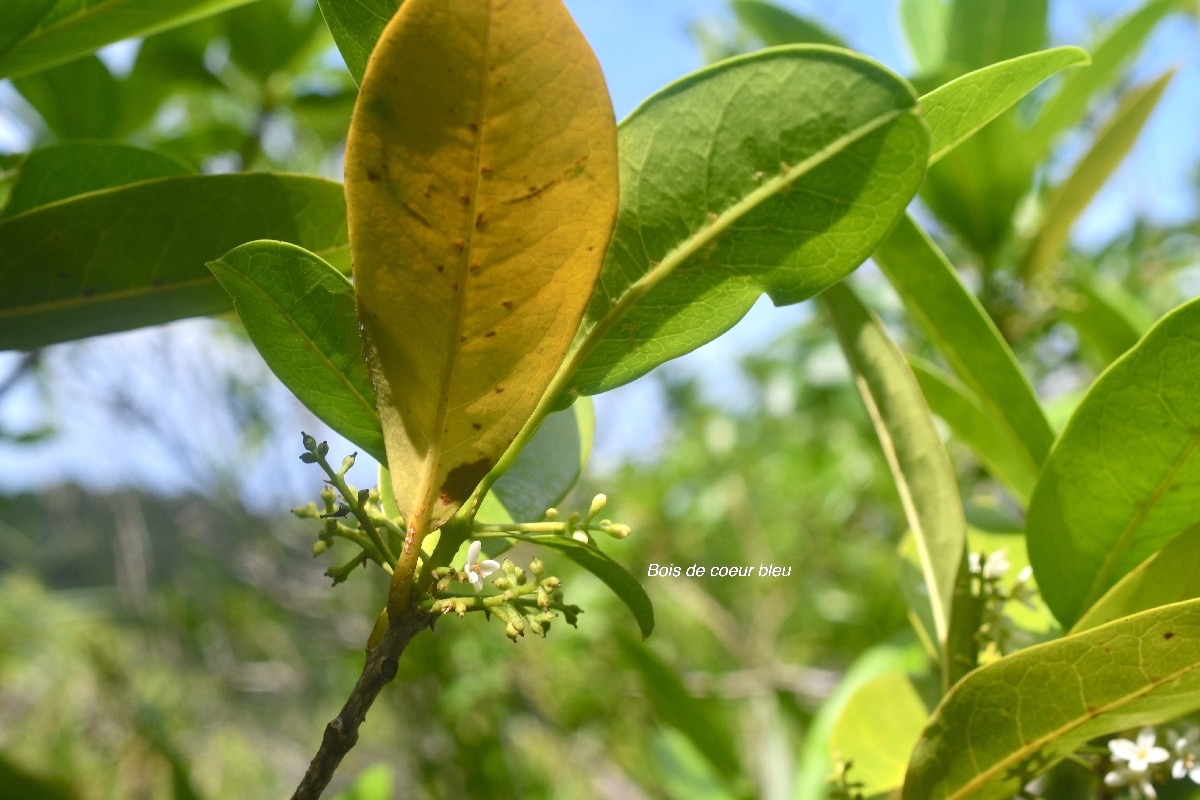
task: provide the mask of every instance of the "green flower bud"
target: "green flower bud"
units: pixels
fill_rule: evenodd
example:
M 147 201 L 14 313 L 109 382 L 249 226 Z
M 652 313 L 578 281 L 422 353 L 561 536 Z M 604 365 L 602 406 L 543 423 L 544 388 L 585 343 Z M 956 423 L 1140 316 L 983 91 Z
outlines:
M 317 443 L 315 438 L 305 432 L 302 432 L 302 442 L 305 450 L 311 453 L 316 451 L 317 447 Z
M 515 644 L 519 637 L 523 636 L 523 630 L 517 628 L 514 623 L 511 622 L 506 625 L 505 633 Z
M 540 579 L 543 577 L 544 569 L 544 562 L 539 558 L 534 558 L 530 563 L 530 570 L 536 578 Z
M 317 557 L 325 553 L 328 548 L 328 543 L 322 540 L 317 540 L 312 547 L 312 553 L 313 557 Z
M 504 591 L 510 588 L 511 584 L 509 578 L 501 576 L 492 581 L 493 585 L 499 590 Z
M 615 539 L 623 539 L 628 537 L 632 532 L 630 526 L 618 523 L 605 526 L 601 528 L 604 532 Z
M 301 461 L 307 464 L 313 464 L 318 462 L 317 456 L 310 452 L 303 452 L 299 457 Z
M 340 472 L 342 474 L 346 473 L 355 463 L 357 453 L 352 453 L 344 458 L 341 465 Z
M 607 498 L 605 494 L 601 493 L 596 495 L 593 499 L 590 506 L 588 514 L 588 519 L 594 518 L 605 506 L 607 502 Z
M 327 441 L 323 441 L 316 445 L 316 454 L 321 458 L 325 458 L 328 454 L 329 450 L 329 446 Z
M 544 638 L 546 634 L 544 627 L 537 619 L 531 619 L 529 622 L 530 629 L 536 634 Z
M 546 510 L 545 515 L 546 520 L 551 521 L 555 521 L 559 519 L 560 515 L 557 509 L 552 507 Z

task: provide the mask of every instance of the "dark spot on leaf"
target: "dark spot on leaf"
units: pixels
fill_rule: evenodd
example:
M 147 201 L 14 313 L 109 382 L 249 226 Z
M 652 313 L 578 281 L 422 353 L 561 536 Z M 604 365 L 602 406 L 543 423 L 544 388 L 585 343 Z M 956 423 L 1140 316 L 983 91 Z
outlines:
M 485 332 L 484 337 L 487 338 L 494 337 L 497 333 L 493 330 L 492 330 Z
M 492 168 L 489 166 L 480 166 L 480 172 L 481 176 L 486 177 L 490 176 L 492 172 Z
M 60 271 L 57 276 L 61 279 L 65 279 L 68 277 L 68 273 L 65 271 Z
M 477 133 L 478 131 L 478 125 L 475 123 L 470 123 L 468 126 L 469 130 L 473 133 Z
M 469 267 L 469 272 L 472 274 L 479 272 L 481 268 L 481 264 L 477 262 L 472 262 Z
M 1175 632 L 1167 632 L 1163 634 L 1163 639 L 1165 640 L 1169 640 L 1173 638 L 1175 634 L 1173 633 Z
M 464 239 L 455 239 L 454 245 L 460 252 L 464 250 L 465 244 Z
M 460 335 L 460 340 L 459 338 L 460 343 L 466 342 L 468 338 L 468 337 L 464 335 Z
M 469 497 L 482 479 L 490 470 L 494 463 L 488 459 L 484 458 L 471 463 L 460 465 L 449 472 L 441 487 L 440 496 L 441 502 L 447 506 L 461 503 Z
M 436 271 L 439 273 L 443 273 L 445 269 L 445 266 L 441 264 L 437 264 L 439 265 L 436 265 Z
M 472 428 L 477 431 L 482 430 L 482 425 L 478 423 L 472 423 Z
M 367 170 L 367 177 L 368 181 L 374 183 L 380 181 L 380 174 L 371 170 Z
M 502 301 L 502 306 L 507 309 L 511 310 L 514 306 L 513 301 L 509 300 Z
M 484 223 L 485 217 L 484 212 L 479 212 L 476 217 L 475 224 L 476 229 L 482 228 Z
M 469 193 L 465 193 L 460 196 L 460 200 L 462 201 L 464 205 L 469 205 L 471 201 L 471 197 Z
M 504 392 L 504 387 L 498 386 L 494 389 L 495 394 L 499 394 Z
M 451 285 L 452 291 L 457 291 L 458 287 L 458 283 L 454 281 Z

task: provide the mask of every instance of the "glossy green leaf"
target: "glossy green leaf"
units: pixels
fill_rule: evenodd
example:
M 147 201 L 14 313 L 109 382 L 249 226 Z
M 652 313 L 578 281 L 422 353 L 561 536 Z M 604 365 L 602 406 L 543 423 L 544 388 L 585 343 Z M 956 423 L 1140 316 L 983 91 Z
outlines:
M 1194 458 L 1200 443 L 1200 393 L 1196 366 L 1200 361 L 1200 300 L 1193 300 L 1162 319 L 1137 346 L 1117 361 L 1094 383 L 1072 417 L 1043 468 L 1030 505 L 1027 522 L 1030 556 L 1048 605 L 1063 625 L 1068 627 L 1123 576 L 1180 533 L 1200 520 L 1200 459 Z
M 921 105 L 931 136 L 930 164 L 934 163 L 955 147 L 1014 105 L 1040 83 L 1065 68 L 1086 65 L 1089 60 L 1086 52 L 1076 47 L 1061 47 L 1022 56 L 988 66 L 962 76 L 922 96 Z
M 1020 269 L 1027 280 L 1037 279 L 1050 267 L 1066 243 L 1073 224 L 1132 148 L 1172 77 L 1174 71 L 1169 71 L 1154 81 L 1132 89 L 1125 94 L 1110 120 L 1098 134 L 1090 149 L 1079 161 L 1068 178 L 1056 187 L 1046 202 L 1042 223 L 1029 246 Z
M 996 326 L 978 301 L 962 283 L 953 267 L 930 237 L 909 218 L 905 216 L 875 254 L 875 259 L 901 298 L 910 316 L 942 354 L 958 376 L 973 392 L 993 421 L 1021 454 L 1025 471 L 1035 474 L 1049 452 L 1054 436 L 1031 385 Z
M 547 509 L 558 504 L 576 483 L 590 455 L 595 419 L 590 399 L 580 398 L 571 408 L 548 415 L 537 432 L 521 452 L 514 463 L 494 484 L 492 491 L 515 520 L 526 521 L 540 520 Z
M 57 342 L 228 310 L 230 302 L 204 264 L 246 241 L 267 238 L 293 242 L 323 256 L 345 249 L 347 242 L 345 208 L 340 184 L 317 178 L 263 173 L 170 178 L 85 195 L 0 220 L 0 311 L 0 349 L 30 349 Z
M 357 84 L 361 84 L 369 57 L 385 27 L 400 5 L 401 0 L 318 0 L 321 11 L 351 75 Z
M 528 541 L 556 550 L 592 574 L 609 587 L 634 616 L 643 638 L 649 637 L 654 627 L 654 614 L 651 602 L 638 580 L 623 567 L 594 545 L 582 543 L 568 537 L 548 534 L 524 536 L 521 541 Z
M 0 216 L 11 216 L 70 197 L 154 179 L 187 175 L 193 172 L 184 162 L 159 152 L 123 144 L 100 142 L 75 142 L 48 146 L 32 151 L 23 162 L 8 202 Z
M 800 17 L 776 4 L 762 0 L 732 0 L 731 7 L 740 22 L 766 46 L 797 44 L 817 44 L 837 46 L 845 46 L 841 39 L 816 23 Z
M 136 4 L 123 0 L 58 0 L 52 9 L 42 17 L 32 30 L 0 56 L 0 77 L 16 77 L 67 62 L 92 52 L 108 44 L 132 37 L 143 36 L 187 23 L 245 3 L 250 0 L 140 0 Z
M 1027 505 L 1037 478 L 1037 471 L 1029 461 L 1027 455 L 1013 438 L 1005 433 L 976 395 L 942 369 L 921 359 L 909 356 L 909 363 L 932 412 L 947 424 L 955 437 L 968 446 L 984 467 L 1007 487 L 1023 507 Z
M 1056 137 L 1082 120 L 1091 102 L 1099 95 L 1112 87 L 1124 65 L 1137 53 L 1148 36 L 1165 16 L 1185 5 L 1184 0 L 1150 0 L 1116 23 L 1105 37 L 1089 49 L 1092 55 L 1092 63 L 1089 69 L 1072 72 L 1045 102 L 1030 132 L 1030 136 L 1040 151 L 1046 152 Z
M 954 472 L 915 379 L 904 358 L 879 321 L 858 300 L 845 284 L 836 285 L 822 294 L 840 343 L 855 374 L 855 380 L 885 455 L 919 553 L 922 573 L 944 674 L 950 683 L 971 664 L 960 663 L 960 630 L 953 619 L 956 594 L 966 582 L 966 525 Z M 973 650 L 965 660 L 973 663 Z
M 907 204 L 921 178 L 928 140 L 909 85 L 861 55 L 824 47 L 796 46 L 767 50 L 723 62 L 684 78 L 651 98 L 621 124 L 621 210 L 600 281 L 568 363 L 572 392 L 592 395 L 621 385 L 719 336 L 737 322 L 765 291 L 777 305 L 792 304 L 817 294 L 858 266 L 874 249 Z
M 0 5 L 0 57 L 34 29 L 40 21 L 55 5 L 56 0 L 18 0 L 14 2 L 6 2 Z
M 1009 800 L 1028 782 L 1094 738 L 1143 725 L 1160 724 L 1200 709 L 1200 601 L 1192 600 L 1132 616 L 1095 629 L 1025 649 L 976 670 L 955 687 L 935 711 L 914 752 L 904 785 L 903 800 Z
M 1126 575 L 1084 614 L 1072 629 L 1072 633 L 1087 630 L 1117 619 L 1161 606 L 1200 597 L 1200 583 L 1195 579 L 1200 573 L 1200 525 L 1193 525 Z
M 708 699 L 695 697 L 687 690 L 676 671 L 648 647 L 621 635 L 617 640 L 624 658 L 640 673 L 646 686 L 645 694 L 656 716 L 663 722 L 684 734 L 720 775 L 727 777 L 737 775 L 740 769 L 740 763 L 734 738 L 729 725 L 714 702 Z
M 1095 364 L 1102 369 L 1131 349 L 1153 324 L 1153 317 L 1143 298 L 1133 295 L 1118 284 L 1101 279 L 1085 271 L 1073 277 L 1067 288 L 1068 294 L 1060 303 L 1062 318 L 1078 332 L 1084 354 Z
M 14 85 L 21 94 L 40 115 L 48 128 L 60 139 L 103 139 L 113 136 L 118 127 L 120 111 L 120 93 L 117 81 L 108 68 L 98 57 L 91 55 L 14 81 Z
M 230 44 L 229 57 L 238 66 L 264 83 L 274 74 L 285 69 L 310 55 L 315 32 L 322 27 L 320 15 L 312 7 L 300 13 L 292 0 L 256 0 L 231 11 L 224 19 L 226 34 Z M 321 39 L 321 46 L 327 45 L 327 39 Z
M 371 58 L 351 125 L 346 154 L 346 184 L 358 311 L 366 339 L 395 492 L 415 542 L 444 523 L 467 500 L 532 417 L 567 352 L 601 268 L 618 201 L 616 127 L 599 63 L 560 0 L 463 2 L 407 0 L 386 28 Z M 404 600 L 409 570 L 403 560 L 394 577 L 393 604 Z
M 879 676 L 859 686 L 849 698 L 831 732 L 829 747 L 835 756 L 853 762 L 852 779 L 862 784 L 859 788 L 863 797 L 872 797 L 898 788 L 902 785 L 910 757 L 928 718 L 928 707 L 906 672 L 894 671 Z
M 380 462 L 386 463 L 385 447 L 355 308 L 353 287 L 345 276 L 315 255 L 295 245 L 274 241 L 256 241 L 236 248 L 207 266 L 233 299 L 234 306 L 250 338 L 276 376 L 318 418 Z
M 1039 50 L 1043 47 L 1046 36 L 1047 0 L 955 0 L 952 5 L 948 33 L 947 66 L 957 75 Z
M 900 0 L 900 19 L 907 44 L 915 62 L 916 72 L 924 74 L 931 74 L 939 71 L 945 61 L 947 46 L 947 30 L 951 8 L 950 3 L 945 0 Z

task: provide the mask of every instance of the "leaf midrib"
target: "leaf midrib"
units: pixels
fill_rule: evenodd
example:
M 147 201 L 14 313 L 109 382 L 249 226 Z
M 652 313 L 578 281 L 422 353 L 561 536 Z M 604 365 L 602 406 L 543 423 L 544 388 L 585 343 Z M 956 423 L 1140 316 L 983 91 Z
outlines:
M 1007 757 L 998 761 L 976 774 L 972 779 L 947 796 L 945 800 L 967 800 L 972 792 L 999 776 L 1002 772 L 1045 745 L 1053 742 L 1090 721 L 1116 710 L 1128 703 L 1146 696 L 1165 685 L 1182 678 L 1200 668 L 1200 660 L 1156 680 L 1149 680 L 1144 688 L 1127 694 L 1080 717 L 1075 721 L 1059 727 L 1023 745 Z M 1143 637 L 1137 639 L 1140 643 Z
M 798 164 L 770 179 L 719 214 L 698 232 L 682 241 L 641 277 L 632 283 L 604 317 L 587 333 L 582 343 L 564 365 L 563 372 L 573 375 L 582 364 L 591 351 L 625 313 L 678 267 L 726 231 L 747 214 L 836 155 L 882 127 L 903 116 L 916 114 L 916 106 L 890 111 L 839 137 Z

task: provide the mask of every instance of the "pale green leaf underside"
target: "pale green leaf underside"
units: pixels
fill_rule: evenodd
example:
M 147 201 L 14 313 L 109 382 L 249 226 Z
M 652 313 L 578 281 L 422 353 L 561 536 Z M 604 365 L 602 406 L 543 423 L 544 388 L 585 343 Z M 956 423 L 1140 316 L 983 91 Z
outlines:
M 598 288 L 572 351 L 572 391 L 589 395 L 619 386 L 715 338 L 736 323 L 765 291 L 777 305 L 799 302 L 825 289 L 859 265 L 874 249 L 912 197 L 923 173 L 928 141 L 910 86 L 873 62 L 847 51 L 817 46 L 775 48 L 717 64 L 668 87 L 641 106 L 620 126 L 621 207 Z
M 928 717 L 928 709 L 908 674 L 899 670 L 883 674 L 860 686 L 851 696 L 833 727 L 830 738 L 830 750 L 853 763 L 852 779 L 863 784 L 860 788 L 863 797 L 871 797 L 899 788 L 903 783 L 909 758 Z
M 838 46 L 846 46 L 839 38 L 814 22 L 800 17 L 781 7 L 765 0 L 731 0 L 731 7 L 740 22 L 767 46 L 794 44 L 818 44 Z
M 955 591 L 965 564 L 966 525 L 953 468 L 939 438 L 916 381 L 900 351 L 891 340 L 880 322 L 864 307 L 845 284 L 838 284 L 823 294 L 836 334 L 856 376 L 856 381 L 892 473 L 916 545 L 938 646 L 945 666 L 953 660 L 950 638 Z
M 1009 800 L 1028 782 L 1093 738 L 1144 725 L 1159 724 L 1200 709 L 1200 601 L 1193 600 L 1149 611 L 1088 631 L 1023 650 L 974 671 L 955 687 L 935 711 L 914 752 L 904 785 L 903 800 Z
M 337 432 L 359 446 L 379 462 L 386 463 L 385 449 L 355 310 L 353 287 L 345 276 L 313 254 L 295 245 L 272 241 L 258 241 L 236 248 L 208 266 L 232 298 L 237 312 L 255 346 L 274 373 L 307 408 Z
M 66 62 L 96 50 L 105 45 L 135 36 L 143 36 L 190 22 L 245 3 L 250 0 L 140 0 L 136 3 L 125 0 L 59 0 L 30 31 L 0 56 L 0 78 L 20 76 Z
M 90 194 L 44 206 L 0 221 L 0 349 L 30 349 L 61 341 L 157 324 L 185 317 L 216 313 L 230 309 L 229 299 L 204 264 L 245 242 L 265 238 L 295 243 L 328 259 L 348 248 L 345 207 L 340 183 L 312 177 L 263 173 L 168 178 Z
M 1200 300 L 1190 301 L 1161 320 L 1136 347 L 1115 362 L 1091 387 L 1058 440 L 1035 488 L 1026 523 L 1030 554 L 1045 600 L 1063 625 L 1070 626 L 1119 579 L 1184 530 L 1200 520 L 1200 398 Z
M 535 435 L 520 453 L 515 463 L 497 480 L 488 496 L 496 496 L 516 521 L 535 521 L 541 519 L 547 509 L 558 504 L 576 483 L 590 455 L 594 425 L 594 414 L 590 398 L 579 398 L 570 409 L 548 415 Z

